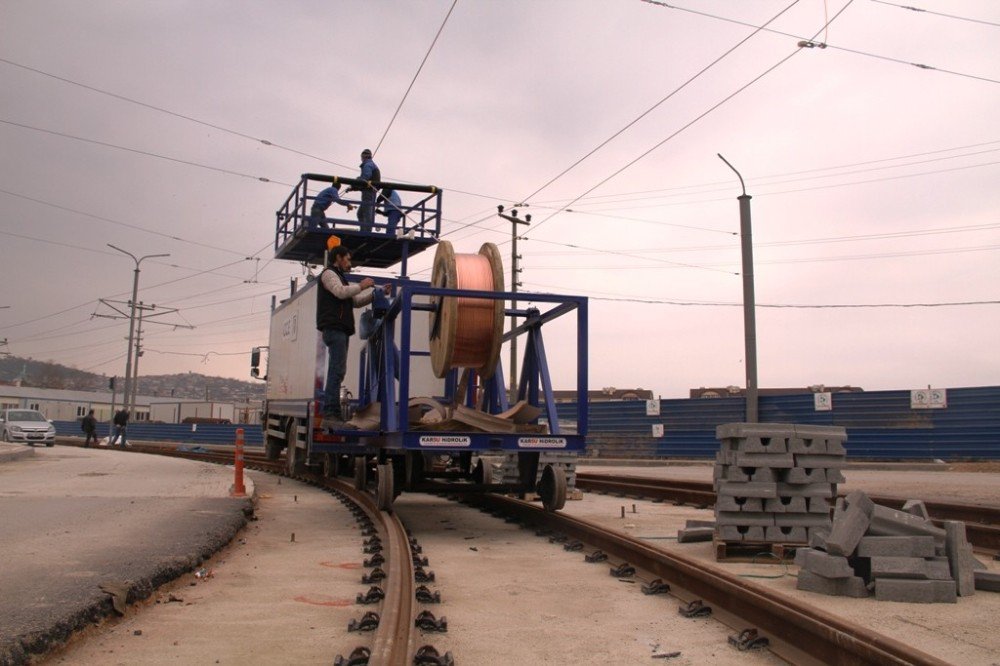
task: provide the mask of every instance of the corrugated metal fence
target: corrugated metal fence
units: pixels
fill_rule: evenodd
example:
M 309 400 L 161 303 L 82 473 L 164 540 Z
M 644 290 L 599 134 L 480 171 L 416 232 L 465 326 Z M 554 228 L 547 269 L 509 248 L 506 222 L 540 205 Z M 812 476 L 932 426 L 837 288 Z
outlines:
M 765 422 L 844 426 L 848 432 L 847 452 L 853 458 L 906 459 L 1000 459 L 1000 387 L 948 388 L 946 409 L 911 409 L 909 391 L 878 391 L 833 394 L 832 411 L 815 411 L 813 394 L 761 397 L 759 403 L 760 421 Z M 646 416 L 646 402 L 591 403 L 589 414 L 589 444 L 603 456 L 612 456 L 616 447 L 626 451 L 625 441 L 641 442 L 646 455 L 673 457 L 712 457 L 717 449 L 714 431 L 718 424 L 744 421 L 745 405 L 743 397 L 733 398 L 660 400 L 660 416 Z M 572 421 L 575 417 L 575 404 L 559 404 L 560 421 Z M 653 424 L 664 424 L 664 436 L 654 438 L 651 434 Z
M 137 441 L 173 441 L 197 444 L 234 444 L 237 428 L 243 427 L 245 444 L 249 446 L 263 446 L 263 434 L 260 425 L 220 424 L 198 424 L 195 430 L 191 424 L 159 424 L 133 423 L 126 428 L 128 437 Z M 57 434 L 61 436 L 73 435 L 83 436 L 79 421 L 55 421 Z M 109 428 L 108 423 L 99 423 L 97 427 L 98 436 L 102 438 L 108 436 Z

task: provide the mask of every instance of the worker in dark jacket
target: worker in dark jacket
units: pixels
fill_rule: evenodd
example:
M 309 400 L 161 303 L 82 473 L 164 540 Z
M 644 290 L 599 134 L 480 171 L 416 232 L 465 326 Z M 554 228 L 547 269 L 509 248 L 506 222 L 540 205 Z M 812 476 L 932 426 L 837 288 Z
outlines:
M 81 425 L 82 429 L 86 436 L 84 447 L 89 447 L 92 438 L 95 445 L 98 443 L 96 432 L 97 421 L 94 415 L 94 411 L 92 408 L 82 420 Z
M 317 329 L 321 331 L 328 353 L 328 366 L 324 392 L 323 427 L 335 429 L 354 428 L 344 422 L 340 401 L 340 390 L 345 375 L 349 339 L 355 332 L 354 309 L 372 303 L 374 280 L 368 276 L 356 283 L 349 283 L 346 276 L 351 271 L 351 251 L 339 244 L 330 253 L 328 267 L 320 274 L 320 284 L 317 290 Z M 386 284 L 383 288 L 387 294 L 391 286 Z
M 113 419 L 114 433 L 109 442 L 108 446 L 112 448 L 120 438 L 122 448 L 126 448 L 127 442 L 126 431 L 129 418 L 129 412 L 125 409 L 120 409 L 115 415 Z

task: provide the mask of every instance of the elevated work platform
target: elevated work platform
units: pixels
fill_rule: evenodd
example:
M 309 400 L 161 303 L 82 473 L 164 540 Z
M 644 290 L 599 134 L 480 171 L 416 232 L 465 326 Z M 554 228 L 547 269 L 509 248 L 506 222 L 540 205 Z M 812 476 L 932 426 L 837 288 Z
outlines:
M 304 175 L 276 214 L 275 258 L 299 262 L 322 263 L 329 236 L 337 236 L 343 245 L 351 249 L 354 267 L 387 268 L 436 245 L 440 233 L 442 192 L 438 187 L 385 182 L 373 184 L 357 179 L 308 173 Z M 312 216 L 313 203 L 320 192 L 331 185 L 341 188 L 339 198 L 355 208 L 351 211 L 334 202 L 325 212 L 325 216 Z M 374 217 L 370 227 L 362 224 L 360 214 L 365 203 L 363 196 L 367 191 L 370 202 L 374 196 Z M 381 193 L 391 189 L 396 191 L 402 201 L 397 208 Z M 388 214 L 394 207 L 402 217 L 393 229 Z M 345 189 L 354 187 L 357 191 L 348 193 Z

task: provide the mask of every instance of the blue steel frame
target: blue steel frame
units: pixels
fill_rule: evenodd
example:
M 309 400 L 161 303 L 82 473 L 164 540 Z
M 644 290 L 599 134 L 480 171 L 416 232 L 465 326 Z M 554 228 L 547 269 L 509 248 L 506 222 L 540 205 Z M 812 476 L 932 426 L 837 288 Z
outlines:
M 579 296 L 445 289 L 403 279 L 396 282 L 396 296 L 388 305 L 374 334 L 370 336 L 362 353 L 359 377 L 359 407 L 380 402 L 382 430 L 343 432 L 314 440 L 314 452 L 358 453 L 360 449 L 419 450 L 446 453 L 466 451 L 500 450 L 530 452 L 553 451 L 579 451 L 584 449 L 588 426 L 587 396 L 588 386 L 588 298 Z M 517 299 L 552 306 L 546 310 L 505 308 L 505 316 L 524 318 L 523 323 L 504 335 L 504 342 L 515 336 L 527 335 L 527 339 L 518 386 L 518 398 L 541 408 L 549 426 L 550 434 L 425 431 L 410 430 L 407 409 L 399 410 L 396 405 L 409 405 L 410 358 L 430 353 L 412 350 L 412 317 L 414 312 L 433 311 L 434 305 L 413 302 L 416 296 L 477 298 L 510 301 Z M 577 433 L 561 433 L 542 332 L 543 325 L 575 310 L 577 314 Z M 487 412 L 497 414 L 509 408 L 502 364 L 498 363 L 492 378 L 483 384 Z M 475 383 L 470 380 L 467 394 L 456 401 L 458 371 L 453 369 L 447 378 L 444 401 L 472 403 Z M 396 325 L 400 325 L 400 349 L 395 346 Z
M 315 228 L 310 221 L 310 211 L 312 204 L 320 190 L 329 185 L 360 185 L 364 182 L 355 179 L 317 174 L 303 174 L 291 193 L 276 212 L 274 252 L 277 256 L 288 242 Z M 412 231 L 417 239 L 432 241 L 437 239 L 440 233 L 442 190 L 429 186 L 418 186 L 394 183 L 381 183 L 385 187 L 391 187 L 396 190 L 427 194 L 418 202 L 400 207 L 407 216 L 402 222 L 401 232 Z M 345 216 L 327 218 L 330 222 L 355 234 L 361 234 L 357 219 Z M 373 224 L 373 232 L 384 234 L 387 224 L 376 217 Z M 356 206 L 362 204 L 360 195 L 355 197 L 343 196 L 343 200 Z

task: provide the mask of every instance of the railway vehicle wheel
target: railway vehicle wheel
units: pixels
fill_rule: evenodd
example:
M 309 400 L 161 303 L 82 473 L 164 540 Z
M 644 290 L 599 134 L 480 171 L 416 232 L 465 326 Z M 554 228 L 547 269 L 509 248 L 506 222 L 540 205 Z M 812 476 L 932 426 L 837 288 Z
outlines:
M 286 437 L 287 447 L 286 452 L 287 470 L 290 475 L 299 475 L 305 472 L 305 450 L 298 447 L 298 425 L 296 419 L 290 419 L 286 429 Z
M 483 458 L 479 458 L 476 464 L 473 476 L 474 481 L 478 484 L 483 484 L 488 485 L 494 483 L 493 474 L 493 466 L 491 462 Z
M 394 471 L 392 461 L 377 466 L 377 481 L 376 502 L 379 509 L 385 511 L 391 511 L 394 494 Z
M 282 441 L 270 434 L 266 434 L 265 447 L 265 454 L 267 459 L 273 461 L 279 458 L 282 447 Z
M 367 486 L 367 462 L 365 456 L 356 456 L 354 459 L 354 489 L 364 491 Z
M 565 472 L 561 466 L 545 465 L 537 490 L 546 511 L 553 512 L 562 509 L 565 505 L 567 494 L 567 482 Z
M 339 455 L 332 453 L 327 453 L 323 455 L 323 467 L 322 471 L 325 478 L 334 478 L 338 476 L 339 470 Z

